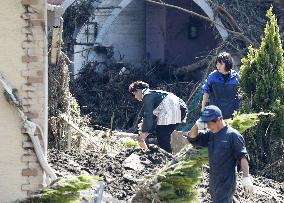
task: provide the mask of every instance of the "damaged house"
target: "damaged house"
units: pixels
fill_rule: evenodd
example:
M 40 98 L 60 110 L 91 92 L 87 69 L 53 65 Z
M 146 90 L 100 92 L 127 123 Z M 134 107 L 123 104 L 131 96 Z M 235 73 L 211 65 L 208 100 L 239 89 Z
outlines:
M 106 62 L 111 58 L 118 62 L 131 64 L 138 68 L 145 61 L 153 63 L 157 61 L 181 67 L 194 63 L 199 60 L 205 54 L 216 47 L 219 41 L 225 40 L 228 36 L 227 32 L 223 27 L 219 19 L 214 17 L 214 12 L 206 0 L 198 0 L 180 1 L 176 4 L 174 0 L 167 3 L 175 3 L 177 6 L 188 9 L 217 21 L 221 26 L 217 25 L 212 27 L 209 23 L 194 16 L 185 14 L 179 10 L 139 0 L 106 0 L 101 3 L 93 2 L 94 13 L 85 24 L 80 27 L 73 37 L 77 39 L 74 48 L 74 72 L 77 73 L 84 64 L 92 62 L 97 62 L 102 63 Z
M 93 8 L 93 12 L 87 21 L 77 27 L 73 34 L 74 44 L 74 53 L 73 58 L 75 75 L 85 64 L 96 62 L 104 64 L 111 59 L 117 62 L 131 64 L 137 68 L 146 62 L 152 63 L 157 61 L 179 67 L 186 67 L 201 61 L 200 66 L 192 67 L 194 70 L 209 61 L 203 60 L 210 52 L 216 48 L 231 35 L 231 38 L 238 38 L 242 35 L 244 41 L 247 41 L 243 47 L 247 47 L 250 42 L 256 45 L 260 38 L 254 39 L 253 34 L 262 31 L 265 21 L 262 16 L 254 16 L 253 25 L 249 31 L 245 30 L 248 25 L 242 22 L 243 18 L 241 15 L 240 19 L 234 15 L 234 10 L 239 10 L 240 3 L 235 3 L 231 9 L 227 10 L 218 6 L 224 4 L 225 8 L 229 2 L 216 0 L 212 1 L 202 0 L 174 1 L 172 0 L 162 1 L 172 6 L 164 6 L 160 4 L 152 3 L 156 1 L 120 0 L 107 0 L 99 2 L 95 1 L 92 3 Z M 235 48 L 230 49 L 238 67 L 240 64 L 240 58 L 243 53 L 242 42 L 231 43 Z M 280 24 L 283 24 L 282 5 L 281 1 L 275 1 L 276 9 Z M 265 1 L 259 9 L 263 14 L 272 3 L 272 1 Z M 185 12 L 179 8 L 187 9 L 208 18 L 207 20 Z M 234 36 L 234 32 L 242 33 Z M 261 4 L 260 0 L 255 4 Z M 211 24 L 214 20 L 215 24 Z M 222 49 L 226 49 L 226 45 Z M 104 69 L 103 65 L 100 68 Z

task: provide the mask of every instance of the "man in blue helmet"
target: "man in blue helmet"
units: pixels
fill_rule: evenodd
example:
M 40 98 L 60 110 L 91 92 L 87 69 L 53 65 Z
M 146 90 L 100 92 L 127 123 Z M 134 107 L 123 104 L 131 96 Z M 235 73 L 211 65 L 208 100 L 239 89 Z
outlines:
M 236 187 L 236 167 L 239 161 L 243 174 L 242 182 L 246 193 L 251 193 L 253 189 L 253 184 L 249 172 L 248 160 L 249 158 L 245 145 L 244 137 L 236 130 L 229 126 L 227 126 L 223 120 L 222 111 L 216 106 L 210 105 L 205 107 L 201 114 L 201 116 L 188 134 L 188 139 L 192 144 L 201 146 L 208 147 L 209 161 L 209 178 L 210 176 L 209 182 L 210 192 L 213 203 L 229 203 L 233 202 L 233 197 Z M 207 129 L 203 128 L 207 125 Z

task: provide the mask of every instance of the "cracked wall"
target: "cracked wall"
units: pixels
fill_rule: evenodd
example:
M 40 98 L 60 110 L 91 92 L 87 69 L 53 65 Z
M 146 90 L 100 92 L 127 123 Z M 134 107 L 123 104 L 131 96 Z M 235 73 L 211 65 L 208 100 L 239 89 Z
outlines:
M 3 0 L 0 9 L 1 16 L 0 43 L 0 71 L 13 88 L 18 89 L 18 96 L 23 105 L 24 111 L 31 120 L 40 125 L 42 129 L 46 132 L 47 120 L 47 84 L 47 62 L 45 26 L 46 13 L 44 0 L 17 0 L 13 1 L 7 0 Z M 27 197 L 39 189 L 43 186 L 43 172 L 39 165 L 32 146 L 27 134 L 22 129 L 22 124 L 15 108 L 8 104 L 4 97 L 1 93 L 0 98 L 0 137 L 1 141 L 0 146 L 0 202 L 8 202 Z M 42 141 L 46 139 L 46 133 L 44 133 L 44 138 Z M 1 86 L 1 92 L 3 91 Z

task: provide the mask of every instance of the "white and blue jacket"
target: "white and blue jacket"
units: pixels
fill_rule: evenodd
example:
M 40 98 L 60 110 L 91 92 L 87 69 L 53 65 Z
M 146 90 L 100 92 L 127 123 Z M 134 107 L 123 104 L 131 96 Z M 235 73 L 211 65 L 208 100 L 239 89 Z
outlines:
M 239 75 L 236 71 L 232 70 L 231 71 L 227 76 L 222 74 L 217 70 L 213 71 L 209 75 L 202 88 L 203 93 L 208 93 L 209 95 L 209 104 L 212 105 L 218 106 L 222 112 L 223 118 L 226 119 L 231 118 L 234 111 L 238 109 L 239 105 L 238 90 L 239 79 Z
M 143 89 L 142 92 L 143 98 L 142 102 L 143 102 L 144 113 L 143 118 L 142 128 L 142 132 L 152 133 L 156 125 L 168 125 L 180 123 L 185 122 L 186 118 L 187 109 L 186 105 L 183 100 L 178 97 L 172 93 L 164 91 L 158 90 Z

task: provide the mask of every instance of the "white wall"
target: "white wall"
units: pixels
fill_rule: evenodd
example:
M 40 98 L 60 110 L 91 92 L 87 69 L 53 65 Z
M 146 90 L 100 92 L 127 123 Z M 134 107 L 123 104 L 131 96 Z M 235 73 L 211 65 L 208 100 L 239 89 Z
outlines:
M 6 202 L 26 197 L 26 192 L 21 191 L 21 185 L 27 182 L 27 177 L 23 177 L 21 173 L 26 164 L 21 161 L 21 158 L 24 152 L 22 145 L 23 136 L 21 132 L 21 123 L 18 115 L 14 108 L 8 103 L 3 95 L 3 90 L 0 86 L 0 166 L 0 202 Z M 21 43 L 24 39 L 24 35 L 20 32 L 23 25 L 24 27 L 24 21 L 19 17 L 24 10 L 19 0 L 15 1 L 6 0 L 2 0 L 0 10 L 1 17 L 0 42 L 0 71 L 13 86 L 14 87 L 20 89 L 25 80 L 20 74 L 24 67 L 20 57 L 25 54 L 21 47 Z
M 114 55 L 115 59 L 119 61 L 122 58 L 123 61 L 135 64 L 140 62 L 144 59 L 145 49 L 145 12 L 144 1 L 138 0 L 134 0 L 125 8 L 114 22 L 106 36 L 103 44 L 115 47 L 114 48 Z
M 114 60 L 121 61 L 131 63 L 136 65 L 140 64 L 144 60 L 145 54 L 145 2 L 141 0 L 133 0 L 119 15 L 114 21 L 110 27 L 107 33 L 102 40 L 102 45 L 107 46 L 114 46 Z M 92 51 L 89 54 L 80 52 L 85 46 L 80 45 L 76 45 L 74 49 L 75 54 L 74 55 L 74 72 L 76 73 L 82 66 L 88 55 L 88 61 L 92 61 L 96 60 L 101 61 L 105 59 L 104 57 L 99 55 Z M 98 26 L 99 32 L 105 20 L 110 16 L 112 9 L 102 9 L 95 12 L 95 22 L 98 22 Z M 99 7 L 117 6 L 122 0 L 105 0 Z M 84 32 L 86 27 L 83 27 L 77 37 L 77 42 L 84 42 L 85 40 Z
M 18 89 L 18 99 L 22 102 L 23 110 L 31 121 L 35 122 L 45 131 L 43 137 L 47 141 L 47 48 L 45 28 L 46 22 L 46 14 L 45 0 L 30 1 L 32 5 L 29 8 L 30 13 L 27 14 L 22 3 L 28 1 L 14 0 L 2 0 L 0 10 L 1 17 L 0 21 L 1 25 L 0 34 L 0 71 L 12 87 Z M 43 173 L 36 156 L 32 148 L 32 144 L 27 135 L 23 133 L 22 129 L 23 125 L 15 108 L 7 102 L 3 94 L 3 89 L 1 85 L 0 90 L 0 186 L 0 202 L 9 202 L 24 198 L 41 189 L 43 185 Z M 27 30 L 26 25 L 32 25 Z M 28 35 L 24 33 L 33 33 Z

